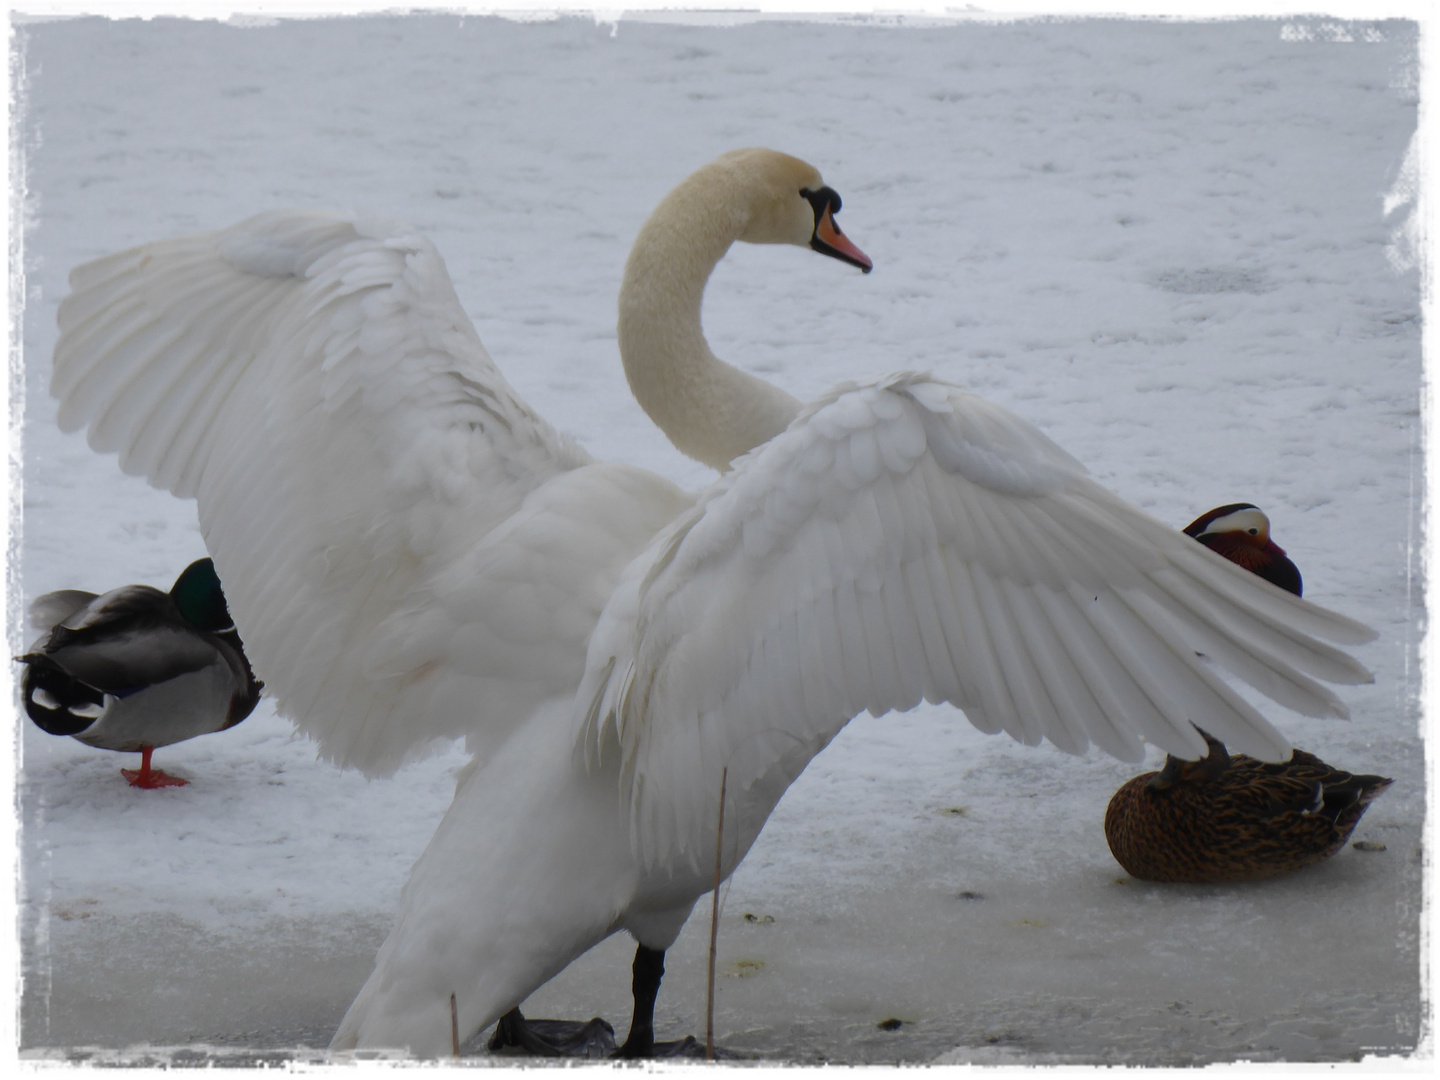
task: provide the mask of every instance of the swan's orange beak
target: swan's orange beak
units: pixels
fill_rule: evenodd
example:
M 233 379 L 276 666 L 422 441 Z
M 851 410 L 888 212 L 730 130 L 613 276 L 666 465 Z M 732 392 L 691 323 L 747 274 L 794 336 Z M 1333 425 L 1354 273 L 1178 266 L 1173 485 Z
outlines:
M 810 245 L 813 250 L 859 267 L 864 273 L 869 273 L 873 267 L 872 261 L 843 234 L 833 219 L 832 208 L 828 205 L 817 219 L 814 233 Z

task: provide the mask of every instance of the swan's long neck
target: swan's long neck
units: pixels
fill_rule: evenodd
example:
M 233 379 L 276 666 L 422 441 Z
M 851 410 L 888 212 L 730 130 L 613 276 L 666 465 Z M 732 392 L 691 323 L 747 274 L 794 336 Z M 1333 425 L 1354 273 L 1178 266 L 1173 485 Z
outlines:
M 628 382 L 639 404 L 681 452 L 724 472 L 737 457 L 781 433 L 797 415 L 801 403 L 782 390 L 717 358 L 708 347 L 701 325 L 701 305 L 705 286 L 715 266 L 747 226 L 747 209 L 718 185 L 705 183 L 698 173 L 670 193 L 644 225 L 629 256 L 620 295 L 618 332 L 619 346 Z

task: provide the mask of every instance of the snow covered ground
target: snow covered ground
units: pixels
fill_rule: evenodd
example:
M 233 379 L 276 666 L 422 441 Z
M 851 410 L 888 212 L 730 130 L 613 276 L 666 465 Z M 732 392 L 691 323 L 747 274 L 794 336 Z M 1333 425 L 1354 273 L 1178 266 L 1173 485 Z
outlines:
M 856 720 L 796 783 L 724 895 L 716 1024 L 722 1046 L 781 1060 L 1193 1063 L 1247 1059 L 1334 1060 L 1408 1053 L 1421 1037 L 1420 956 L 1424 762 L 1417 663 L 1422 618 L 1419 281 L 1396 238 L 1408 210 L 1385 208 L 1417 121 L 1416 29 L 1407 23 L 1086 21 L 930 26 L 767 21 L 717 25 L 428 16 L 329 20 L 268 26 L 85 20 L 20 27 L 26 196 L 22 509 L 9 628 L 12 653 L 29 641 L 19 605 L 48 589 L 169 583 L 203 549 L 191 505 L 150 489 L 57 428 L 46 387 L 56 307 L 74 264 L 153 238 L 226 224 L 278 204 L 371 208 L 413 222 L 436 240 L 488 350 L 529 403 L 600 456 L 644 465 L 693 487 L 708 475 L 672 449 L 629 397 L 616 356 L 613 305 L 628 244 L 653 204 L 687 172 L 734 145 L 770 145 L 810 159 L 845 197 L 843 227 L 877 264 L 869 278 L 791 250 L 736 249 L 712 282 L 705 319 L 716 352 L 806 398 L 842 379 L 921 367 L 966 385 L 1036 422 L 1117 492 L 1178 527 L 1212 505 L 1246 499 L 1265 508 L 1315 600 L 1371 623 L 1381 637 L 1359 651 L 1377 681 L 1347 691 L 1349 724 L 1271 713 L 1296 742 L 1337 765 L 1396 778 L 1356 835 L 1382 844 L 1278 881 L 1235 887 L 1167 888 L 1129 880 L 1110 857 L 1099 825 L 1109 795 L 1136 767 L 981 735 L 948 708 Z M 193 780 L 187 788 L 139 793 L 121 781 L 122 759 L 21 723 L 23 1046 L 29 1054 L 200 1044 L 251 1054 L 321 1048 L 366 975 L 407 871 L 449 802 L 458 749 L 372 783 L 324 764 L 265 703 L 241 727 L 159 752 L 158 763 Z M 527 1013 L 628 1018 L 630 942 L 612 938 L 534 996 Z M 657 1018 L 662 1038 L 703 1030 L 707 921 L 697 916 L 670 955 Z

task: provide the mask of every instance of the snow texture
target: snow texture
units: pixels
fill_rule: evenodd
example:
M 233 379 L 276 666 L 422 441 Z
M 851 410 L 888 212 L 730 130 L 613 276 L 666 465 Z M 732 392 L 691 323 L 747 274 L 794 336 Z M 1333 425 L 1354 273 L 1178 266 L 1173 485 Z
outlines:
M 1249 500 L 1264 508 L 1316 601 L 1373 625 L 1381 637 L 1358 652 L 1377 680 L 1342 692 L 1354 719 L 1320 722 L 1266 709 L 1287 736 L 1335 765 L 1396 778 L 1355 834 L 1385 850 L 1351 850 L 1292 877 L 1247 886 L 1167 888 L 1129 880 L 1109 856 L 1100 826 L 1106 801 L 1135 767 L 982 735 L 945 707 L 853 722 L 796 783 L 724 893 L 715 1029 L 725 1048 L 793 1062 L 981 1061 L 1187 1064 L 1248 1059 L 1336 1060 L 1412 1052 L 1421 1036 L 1420 955 L 1424 759 L 1419 702 L 1421 463 L 1420 282 L 1409 232 L 1415 167 L 1403 168 L 1417 119 L 1417 27 L 1406 22 L 1089 20 L 927 25 L 763 20 L 724 26 L 568 18 L 534 23 L 436 14 L 239 25 L 175 20 L 33 22 L 16 28 L 24 170 L 23 478 L 8 623 L 12 654 L 31 639 L 20 604 L 50 589 L 169 583 L 202 549 L 192 505 L 151 489 L 57 429 L 47 383 L 57 307 L 73 265 L 148 240 L 227 224 L 276 205 L 364 209 L 407 220 L 436 241 L 485 345 L 520 394 L 599 457 L 644 465 L 693 488 L 708 474 L 675 452 L 629 397 L 615 349 L 615 298 L 628 244 L 657 199 L 692 169 L 735 145 L 768 145 L 809 159 L 844 196 L 843 228 L 877 264 L 868 278 L 790 249 L 736 249 L 711 281 L 705 321 L 715 352 L 807 399 L 841 380 L 925 367 L 1026 416 L 1127 499 L 1180 528 L 1212 505 Z M 447 805 L 463 755 L 457 748 L 374 783 L 324 764 L 265 701 L 242 726 L 160 751 L 156 764 L 193 780 L 183 789 L 132 791 L 118 773 L 132 761 L 18 723 L 24 1053 L 61 1058 L 199 1044 L 173 1061 L 315 1056 L 365 978 L 406 874 Z M 628 1020 L 630 942 L 612 938 L 534 996 L 526 1012 Z M 661 1038 L 703 1032 L 707 918 L 697 914 L 669 956 L 656 1024 Z

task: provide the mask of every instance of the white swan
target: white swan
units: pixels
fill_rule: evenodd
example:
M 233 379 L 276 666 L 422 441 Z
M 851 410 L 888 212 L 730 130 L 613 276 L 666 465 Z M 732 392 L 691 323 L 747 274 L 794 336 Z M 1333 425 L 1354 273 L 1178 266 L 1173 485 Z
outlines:
M 644 225 L 626 268 L 618 325 L 626 374 L 639 401 L 679 448 L 727 473 L 697 498 L 638 468 L 595 462 L 533 413 L 502 380 L 464 316 L 433 246 L 391 224 L 290 211 L 263 215 L 226 230 L 152 244 L 78 268 L 61 311 L 53 387 L 66 430 L 86 426 L 95 449 L 120 451 L 123 468 L 197 501 L 201 524 L 257 670 L 284 710 L 336 761 L 383 773 L 434 738 L 464 734 L 478 756 L 404 891 L 396 924 L 333 1044 L 449 1053 L 453 994 L 461 1038 L 490 1024 L 595 943 L 623 928 L 639 940 L 631 1049 L 646 1049 L 661 958 L 713 878 L 722 768 L 727 776 L 723 873 L 734 870 L 787 786 L 853 715 L 948 700 L 983 730 L 1140 759 L 1143 739 L 1192 759 L 1207 751 L 1190 718 L 1242 752 L 1278 760 L 1289 743 L 1196 657 L 1197 649 L 1273 698 L 1306 714 L 1345 715 L 1343 704 L 1314 680 L 1365 682 L 1365 668 L 1322 641 L 1365 642 L 1369 630 L 1265 583 L 1112 495 L 1034 427 L 958 388 L 916 373 L 839 387 L 808 406 L 713 357 L 700 330 L 700 301 L 709 273 L 734 240 L 805 245 L 869 266 L 832 223 L 839 200 L 810 165 L 768 150 L 731 152 L 683 181 Z

